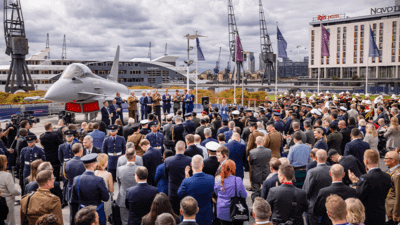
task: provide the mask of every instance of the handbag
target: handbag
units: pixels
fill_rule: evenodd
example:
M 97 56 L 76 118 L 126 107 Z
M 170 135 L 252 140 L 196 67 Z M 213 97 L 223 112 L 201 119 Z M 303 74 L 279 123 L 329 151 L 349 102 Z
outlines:
M 25 215 L 23 219 L 22 225 L 29 225 L 29 221 L 27 217 L 28 215 L 28 211 L 29 203 L 31 198 L 35 192 L 36 191 L 32 192 L 29 194 L 29 195 L 26 207 Z
M 234 180 L 235 184 L 235 196 L 231 198 L 230 203 L 230 221 L 233 222 L 238 222 L 249 221 L 249 211 L 248 206 L 246 202 L 246 199 L 239 196 L 237 196 L 237 193 L 236 176 Z
M 97 206 L 96 211 L 97 212 L 99 217 L 99 221 L 101 225 L 106 225 L 107 221 L 104 208 L 104 203 L 102 202 Z M 80 179 L 81 176 L 79 176 L 77 182 L 77 187 L 79 207 L 78 210 L 82 209 L 82 208 L 86 207 L 86 205 L 80 204 L 80 193 L 79 189 Z

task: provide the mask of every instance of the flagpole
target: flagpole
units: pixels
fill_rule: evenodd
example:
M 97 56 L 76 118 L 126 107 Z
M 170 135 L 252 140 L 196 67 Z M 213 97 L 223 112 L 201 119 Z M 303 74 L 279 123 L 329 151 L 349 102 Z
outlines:
M 277 80 L 278 74 L 278 56 L 279 48 L 278 37 L 277 39 L 277 50 L 276 59 L 276 63 L 275 70 L 276 68 L 275 75 L 275 102 L 277 102 L 277 82 L 278 78 Z M 278 22 L 276 22 L 277 28 L 278 30 Z
M 319 68 L 318 69 L 318 83 L 317 92 L 319 95 L 320 91 L 320 68 Z M 321 36 L 321 47 L 322 45 L 322 19 L 320 20 Z M 321 53 L 319 59 L 320 62 L 318 66 L 319 67 L 320 67 L 322 62 L 321 56 L 322 54 L 322 48 L 320 49 Z
M 366 62 L 366 76 L 365 91 L 365 96 L 368 92 L 368 80 L 369 70 L 368 66 L 369 60 L 369 51 L 368 54 L 366 58 L 367 59 Z M 371 44 L 370 40 L 371 38 L 371 28 L 369 23 L 368 22 L 369 27 L 368 25 L 369 31 L 368 29 L 369 37 L 368 42 L 370 46 Z M 369 45 L 369 49 L 371 48 Z
M 234 102 L 235 106 L 237 104 L 236 99 L 236 82 L 237 66 L 236 62 L 237 58 L 237 52 L 236 54 L 237 48 L 237 36 L 236 38 L 237 34 L 235 37 L 235 68 L 234 66 L 235 70 L 235 74 L 236 75 L 232 74 L 232 79 L 234 76 Z
M 198 48 L 196 45 L 196 56 L 197 54 L 196 61 L 196 98 L 195 102 L 196 104 L 198 103 L 197 99 L 198 101 Z

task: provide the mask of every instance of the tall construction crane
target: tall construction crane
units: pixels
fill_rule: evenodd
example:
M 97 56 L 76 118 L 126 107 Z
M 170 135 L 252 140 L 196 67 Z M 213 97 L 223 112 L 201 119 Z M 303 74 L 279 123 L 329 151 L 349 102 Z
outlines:
M 262 78 L 262 86 L 264 83 L 264 79 L 268 78 L 267 79 L 268 83 L 269 86 L 271 83 L 271 81 L 274 76 L 275 72 L 274 63 L 275 62 L 274 57 L 272 46 L 267 29 L 265 18 L 263 5 L 262 4 L 262 0 L 259 0 L 259 9 L 260 31 L 260 35 L 261 55 L 261 59 L 265 64 L 266 68 L 265 66 L 264 74 Z
M 29 53 L 28 39 L 26 37 L 24 22 L 20 1 L 21 0 L 4 0 L 4 10 L 3 14 L 4 30 L 4 34 L 6 45 L 6 54 L 12 57 L 5 88 L 5 91 L 13 93 L 18 90 L 22 90 L 26 91 L 35 90 L 35 88 L 25 60 L 25 56 Z
M 151 60 L 151 43 L 150 41 L 149 46 L 148 58 Z
M 228 59 L 227 65 L 226 69 L 225 67 L 224 78 L 223 77 L 224 81 L 228 81 L 229 79 L 229 74 L 231 70 L 230 66 L 230 62 Z M 229 59 L 231 57 L 230 55 Z
M 232 58 L 232 61 L 235 62 L 236 52 L 235 54 L 236 46 L 235 48 L 236 40 L 236 35 L 240 36 L 237 28 L 236 21 L 234 13 L 234 9 L 233 7 L 232 0 L 228 0 L 228 24 L 229 38 L 229 42 L 230 54 Z M 243 66 L 242 62 L 236 62 L 236 68 L 238 72 L 237 81 L 238 85 L 240 82 L 241 71 L 243 67 Z M 232 85 L 232 81 L 234 77 L 235 72 L 234 68 L 232 79 L 229 80 Z
M 220 46 L 218 61 L 217 59 L 216 64 L 216 66 L 213 71 L 214 71 L 214 79 L 218 80 L 218 76 L 220 64 L 221 48 Z

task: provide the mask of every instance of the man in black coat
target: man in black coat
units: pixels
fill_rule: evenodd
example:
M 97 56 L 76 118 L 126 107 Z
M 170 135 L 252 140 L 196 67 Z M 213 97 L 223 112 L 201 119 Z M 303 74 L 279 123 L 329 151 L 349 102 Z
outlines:
M 59 146 L 63 143 L 59 136 L 57 134 L 53 133 L 53 128 L 51 123 L 46 123 L 44 127 L 45 127 L 46 132 L 41 135 L 40 138 L 40 142 L 43 147 L 45 154 L 47 162 L 48 161 L 52 164 L 54 177 L 55 177 L 57 182 L 61 181 L 60 180 L 60 162 L 58 158 L 58 150 Z
M 181 124 L 183 125 L 187 128 L 187 132 L 191 134 L 194 134 L 196 129 L 196 126 L 194 122 L 192 121 L 191 120 L 191 115 L 192 117 L 191 113 L 187 113 L 183 116 L 185 117 L 185 121 Z
M 332 178 L 332 185 L 328 187 L 323 188 L 319 190 L 318 196 L 313 209 L 314 215 L 318 216 L 322 216 L 322 222 L 319 224 L 331 225 L 332 223 L 327 214 L 325 204 L 327 198 L 332 194 L 336 194 L 344 200 L 351 198 L 356 197 L 356 190 L 346 185 L 341 181 L 345 174 L 344 169 L 340 164 L 336 164 L 331 167 L 329 174 Z
M 144 139 L 140 141 L 140 145 L 141 149 L 145 152 L 142 157 L 143 161 L 143 165 L 147 168 L 148 172 L 148 176 L 147 183 L 150 185 L 156 186 L 154 179 L 157 167 L 162 163 L 163 155 L 162 157 L 161 149 L 153 147 L 150 146 L 150 144 L 149 140 L 145 139 Z
M 184 155 L 191 157 L 196 156 L 194 155 L 199 155 L 203 157 L 204 158 L 203 154 L 203 150 L 197 147 L 196 146 L 194 143 L 194 135 L 190 134 L 185 137 L 186 141 L 187 148 L 184 153 Z
M 133 118 L 129 118 L 128 123 L 127 125 L 123 127 L 123 133 L 122 131 L 123 136 L 125 139 L 126 142 L 128 138 L 128 136 L 129 136 L 133 134 L 134 132 L 132 126 L 133 125 L 135 124 L 135 120 Z
M 196 215 L 199 211 L 198 203 L 195 198 L 191 197 L 192 196 L 188 196 L 184 198 L 183 198 L 180 204 L 180 213 L 183 217 L 183 221 L 179 224 L 182 225 L 198 225 L 195 220 L 196 219 Z
M 345 174 L 344 179 L 343 177 L 343 182 L 345 185 L 349 185 L 352 183 L 349 177 L 348 171 L 350 170 L 353 173 L 358 177 L 366 173 L 364 167 L 360 164 L 362 164 L 358 159 L 351 155 L 347 156 L 341 156 L 335 149 L 331 149 L 328 153 L 328 156 L 333 162 L 338 163 L 343 166 Z
M 174 140 L 175 146 L 178 141 L 185 141 L 184 138 L 184 133 L 187 128 L 182 124 L 182 119 L 178 117 L 175 120 L 176 125 L 171 128 L 172 130 L 171 129 L 172 137 L 173 142 Z
M 344 156 L 352 155 L 356 158 L 361 162 L 363 162 L 363 160 L 364 152 L 368 149 L 370 149 L 370 144 L 362 140 L 362 135 L 361 131 L 357 128 L 355 128 L 351 130 L 351 133 L 352 141 L 348 143 L 345 145 L 345 149 L 343 155 Z M 362 166 L 365 168 L 363 164 Z
M 291 219 L 295 219 L 293 224 L 300 225 L 304 225 L 304 221 L 302 216 L 305 211 L 306 213 L 308 206 L 305 191 L 295 187 L 292 182 L 294 175 L 294 168 L 290 165 L 281 165 L 279 168 L 278 177 L 282 185 L 275 187 L 271 188 L 268 195 L 266 200 L 270 204 L 271 208 L 272 214 L 271 218 L 273 223 L 284 223 Z M 293 202 L 298 203 L 293 207 Z M 290 213 L 294 211 L 296 213 Z
M 93 138 L 90 136 L 88 135 L 84 137 L 83 142 L 84 149 L 83 150 L 83 156 L 87 155 L 85 154 L 97 153 L 97 154 L 101 153 L 101 149 L 94 146 L 93 145 Z
M 201 142 L 205 140 L 204 131 L 205 128 L 207 128 L 206 125 L 206 118 L 205 120 L 204 118 L 200 120 L 200 125 L 197 129 L 196 127 L 195 134 L 198 134 L 201 138 Z
M 101 121 L 102 121 L 108 126 L 110 125 L 110 121 L 111 113 L 113 113 L 113 112 L 109 107 L 109 103 L 106 101 L 103 102 L 103 107 L 101 109 L 101 113 L 102 117 Z
M 360 200 L 363 204 L 365 208 L 365 225 L 385 224 L 385 200 L 389 191 L 391 187 L 391 179 L 390 175 L 382 171 L 379 167 L 379 153 L 375 150 L 370 149 L 364 152 L 364 163 L 368 171 L 368 173 L 358 178 L 351 172 L 349 176 L 351 181 L 356 184 L 356 195 Z
M 307 198 L 309 205 L 307 214 L 308 216 L 307 220 L 309 221 L 308 224 L 318 224 L 318 216 L 314 215 L 313 210 L 316 200 L 317 200 L 318 192 L 323 188 L 330 186 L 332 182 L 332 180 L 329 174 L 330 166 L 326 166 L 327 154 L 325 150 L 318 150 L 316 153 L 317 162 L 317 166 L 307 172 L 307 175 L 303 186 L 303 190 L 305 190 L 307 194 Z
M 219 163 L 217 158 L 216 155 L 216 150 L 221 146 L 216 142 L 208 142 L 205 147 L 206 147 L 208 151 L 209 157 L 203 161 L 204 165 L 203 172 L 207 174 L 211 175 L 215 177 L 220 163 Z
M 340 120 L 339 123 L 339 129 L 340 129 L 339 133 L 341 133 L 343 138 L 341 144 L 341 152 L 345 152 L 344 151 L 346 144 L 350 142 L 351 140 L 351 132 L 346 126 L 346 122 L 344 120 Z
M 280 160 L 276 158 L 272 158 L 269 164 L 271 173 L 263 183 L 262 185 L 261 196 L 262 198 L 266 199 L 268 195 L 270 189 L 277 186 L 281 185 L 280 181 L 279 183 L 278 174 L 279 166 L 281 165 L 281 161 Z
M 185 150 L 185 143 L 182 141 L 178 141 L 176 145 L 176 155 L 165 159 L 165 164 L 164 162 L 165 169 L 164 173 L 167 181 L 168 181 L 168 196 L 170 200 L 173 209 L 176 214 L 179 214 L 179 207 L 180 199 L 177 193 L 182 181 L 185 177 L 185 170 L 186 166 L 190 166 L 191 158 L 183 154 Z

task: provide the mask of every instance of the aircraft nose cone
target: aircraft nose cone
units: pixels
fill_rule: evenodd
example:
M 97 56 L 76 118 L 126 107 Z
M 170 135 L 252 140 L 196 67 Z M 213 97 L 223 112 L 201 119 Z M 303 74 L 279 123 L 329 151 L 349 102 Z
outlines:
M 65 99 L 68 95 L 65 94 L 63 90 L 64 90 L 65 86 L 63 88 L 63 84 L 56 82 L 49 88 L 44 97 L 47 100 L 58 102 L 59 102 Z

